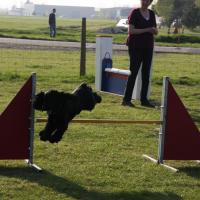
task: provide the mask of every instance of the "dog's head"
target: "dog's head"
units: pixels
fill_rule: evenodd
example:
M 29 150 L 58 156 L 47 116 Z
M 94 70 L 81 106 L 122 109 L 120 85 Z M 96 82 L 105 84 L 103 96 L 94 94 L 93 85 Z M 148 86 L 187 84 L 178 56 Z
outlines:
M 44 106 L 45 96 L 45 92 L 42 92 L 42 91 L 36 95 L 35 96 L 33 104 L 34 109 L 43 111 L 44 109 L 45 111 L 45 104 Z
M 78 88 L 73 91 L 73 94 L 79 97 L 80 99 L 80 103 L 83 110 L 90 110 L 91 112 L 92 108 L 93 110 L 96 104 L 101 102 L 101 96 L 100 96 L 95 92 L 93 92 L 92 88 L 85 83 L 82 83 Z

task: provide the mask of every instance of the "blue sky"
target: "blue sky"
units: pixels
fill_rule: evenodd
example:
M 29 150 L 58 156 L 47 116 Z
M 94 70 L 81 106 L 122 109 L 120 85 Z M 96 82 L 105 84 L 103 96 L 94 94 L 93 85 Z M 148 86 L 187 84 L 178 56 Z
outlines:
M 105 0 L 68 0 L 31 0 L 31 2 L 39 4 L 45 4 L 60 5 L 79 6 L 87 6 L 98 7 L 110 7 L 123 6 L 127 6 L 132 7 L 138 5 L 139 5 L 140 0 L 106 0 L 106 4 L 105 1 Z M 0 7 L 3 8 L 10 8 L 14 5 L 18 6 L 19 8 L 25 2 L 28 0 L 0 0 Z

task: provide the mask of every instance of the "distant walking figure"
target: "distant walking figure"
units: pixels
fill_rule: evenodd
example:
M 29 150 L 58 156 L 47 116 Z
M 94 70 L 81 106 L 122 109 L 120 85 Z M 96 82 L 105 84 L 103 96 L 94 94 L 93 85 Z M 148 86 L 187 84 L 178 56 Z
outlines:
M 55 37 L 56 35 L 56 17 L 55 12 L 56 14 L 56 10 L 55 7 L 52 11 L 52 12 L 49 16 L 49 23 L 50 33 L 50 37 Z

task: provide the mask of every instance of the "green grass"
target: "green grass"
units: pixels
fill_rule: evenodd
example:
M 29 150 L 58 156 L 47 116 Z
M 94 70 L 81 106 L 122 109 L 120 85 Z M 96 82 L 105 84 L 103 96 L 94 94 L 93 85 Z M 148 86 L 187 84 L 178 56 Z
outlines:
M 37 173 L 25 165 L 23 161 L 0 161 L 0 199 L 5 200 L 33 200 L 37 199 L 46 200 L 73 200 L 77 199 L 88 200 L 178 200 L 199 200 L 200 170 L 199 166 L 193 161 L 168 161 L 167 163 L 181 170 L 175 174 L 161 167 L 146 161 L 140 156 L 144 153 L 157 157 L 158 126 L 148 125 L 92 125 L 70 124 L 69 128 L 62 141 L 57 146 L 39 141 L 38 132 L 43 128 L 44 124 L 36 124 L 34 162 L 45 170 L 41 173 Z M 33 71 L 37 73 L 37 93 L 41 90 L 56 89 L 70 92 L 82 82 L 87 81 L 94 89 L 95 59 L 95 52 L 87 52 L 87 76 L 79 78 L 79 63 L 80 53 L 76 51 L 30 51 L 0 49 L 0 56 L 1 60 L 0 67 L 0 110 L 3 111 L 6 106 Z M 200 109 L 199 105 L 200 95 L 199 91 L 200 85 L 199 75 L 200 71 L 200 55 L 174 54 L 156 54 L 154 60 L 151 99 L 160 103 L 162 86 L 162 77 L 167 76 L 171 77 L 172 82 L 181 98 L 198 127 L 200 127 Z M 132 109 L 120 106 L 121 97 L 109 94 L 101 93 L 103 100 L 92 112 L 83 112 L 77 117 L 84 118 L 116 118 L 123 119 L 160 120 L 160 109 L 143 108 L 136 101 L 136 108 Z M 114 67 L 128 69 L 128 56 L 124 54 L 114 53 Z M 47 115 L 44 113 L 36 112 L 36 117 Z
M 48 21 L 48 17 L 17 17 L 7 16 L 3 17 L 3 15 L 0 20 L 0 36 L 3 37 L 15 37 L 20 38 L 43 39 L 48 40 L 50 39 L 49 34 Z M 69 41 L 73 41 L 77 42 L 80 41 L 81 23 L 81 19 L 64 19 L 58 18 L 57 21 L 57 35 L 56 40 Z M 102 28 L 113 26 L 115 25 L 116 21 L 112 20 L 87 20 L 87 42 L 94 42 L 95 40 L 96 34 L 98 34 L 98 30 Z
M 22 38 L 37 39 L 50 40 L 49 34 L 48 21 L 48 17 L 25 17 L 1 16 L 0 21 L 0 37 L 7 37 Z M 167 46 L 175 46 L 196 47 L 200 47 L 200 43 L 199 30 L 194 31 L 190 31 L 186 29 L 184 35 L 180 35 L 180 42 L 178 42 L 177 35 L 167 35 L 167 31 L 166 27 L 159 30 L 159 34 L 156 38 L 156 45 Z M 57 18 L 57 35 L 56 40 L 67 41 L 80 42 L 81 26 L 81 19 L 69 19 Z M 103 28 L 110 27 L 115 27 L 117 20 L 105 20 L 91 19 L 87 19 L 87 42 L 95 42 L 96 38 L 96 35 L 102 34 L 99 30 Z M 119 44 L 126 44 L 127 33 L 123 33 L 121 34 L 105 34 L 110 35 L 113 37 L 113 42 Z

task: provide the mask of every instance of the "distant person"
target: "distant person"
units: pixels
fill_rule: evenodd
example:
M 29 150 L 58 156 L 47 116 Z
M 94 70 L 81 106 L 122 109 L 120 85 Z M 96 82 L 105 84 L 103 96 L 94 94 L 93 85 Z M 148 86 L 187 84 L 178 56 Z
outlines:
M 156 23 L 155 14 L 152 10 L 148 9 L 153 0 L 141 0 L 141 7 L 133 10 L 128 18 L 129 29 L 128 34 L 127 43 L 130 60 L 130 68 L 131 74 L 129 75 L 123 100 L 122 105 L 125 106 L 134 107 L 134 105 L 131 101 L 137 75 L 141 66 L 142 76 L 142 87 L 140 95 L 141 106 L 154 107 L 147 98 L 147 92 L 148 92 L 150 72 L 152 60 L 154 43 L 154 37 L 158 32 Z
M 49 16 L 49 23 L 50 33 L 50 37 L 56 37 L 56 17 L 55 12 L 56 14 L 56 10 L 55 7 L 52 11 L 52 12 Z

